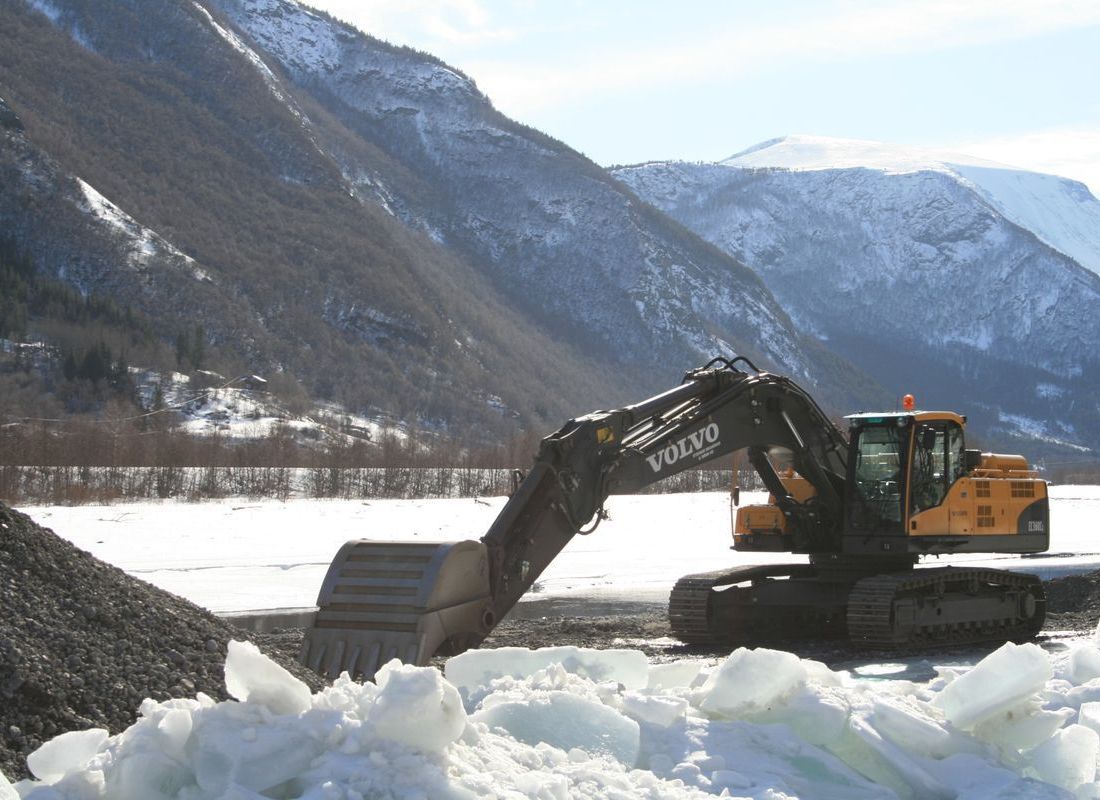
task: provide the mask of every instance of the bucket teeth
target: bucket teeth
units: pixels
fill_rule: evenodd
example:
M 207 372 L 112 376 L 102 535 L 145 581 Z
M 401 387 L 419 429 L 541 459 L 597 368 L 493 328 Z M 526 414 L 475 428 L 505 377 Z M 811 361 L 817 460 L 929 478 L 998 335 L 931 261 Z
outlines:
M 444 642 L 483 636 L 482 619 L 490 599 L 487 556 L 483 543 L 472 541 L 437 544 L 386 542 L 359 540 L 346 543 L 331 564 L 318 599 L 319 610 L 312 628 L 307 631 L 299 661 L 331 679 L 346 671 L 354 678 L 371 679 L 381 666 L 395 658 L 404 663 L 426 665 Z

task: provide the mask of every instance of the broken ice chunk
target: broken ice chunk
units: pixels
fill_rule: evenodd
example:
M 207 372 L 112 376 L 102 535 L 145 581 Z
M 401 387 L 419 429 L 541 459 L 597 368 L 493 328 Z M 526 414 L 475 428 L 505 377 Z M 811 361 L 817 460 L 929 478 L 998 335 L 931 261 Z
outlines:
M 1094 730 L 1100 733 L 1100 702 L 1086 702 L 1080 706 L 1078 714 L 1078 723 Z
M 884 738 L 864 720 L 853 717 L 845 740 L 830 748 L 844 759 L 851 766 L 892 788 L 900 797 L 924 800 L 954 800 L 957 795 L 952 789 L 942 783 L 926 769 L 926 764 Z
M 114 763 L 105 784 L 106 796 L 113 800 L 173 800 L 185 786 L 193 785 L 194 773 L 190 768 L 176 759 L 155 750 L 127 754 Z
M 903 698 L 874 700 L 871 721 L 877 731 L 895 744 L 905 748 L 910 753 L 924 757 L 943 758 L 958 748 L 953 736 L 937 721 L 928 716 L 918 705 Z
M 756 711 L 764 711 L 787 698 L 806 682 L 807 672 L 802 660 L 794 654 L 762 648 L 753 650 L 740 647 L 708 678 L 697 694 L 701 699 L 697 704 L 698 708 L 713 717 L 731 719 Z
M 599 650 L 563 646 L 531 650 L 526 648 L 510 647 L 487 650 L 470 650 L 449 659 L 445 666 L 446 679 L 457 687 L 468 689 L 488 685 L 491 680 L 506 676 L 522 679 L 554 664 L 561 664 L 567 672 L 587 678 L 595 682 L 612 681 L 623 684 L 625 688 L 638 689 L 647 686 L 649 667 L 647 658 L 640 651 L 617 649 Z
M 0 770 L 0 800 L 19 800 L 19 795 L 15 789 L 5 776 L 2 770 Z
M 265 706 L 274 714 L 299 714 L 311 708 L 311 694 L 307 685 L 293 676 L 284 668 L 265 656 L 251 642 L 229 641 L 225 669 L 225 679 L 228 693 L 238 700 L 258 703 Z
M 634 691 L 627 691 L 622 696 L 622 708 L 625 713 L 634 719 L 662 727 L 668 727 L 678 720 L 683 719 L 688 711 L 688 703 L 686 699 L 679 697 L 664 695 L 655 695 Z
M 378 671 L 375 679 L 380 691 L 367 717 L 379 736 L 414 747 L 423 751 L 440 751 L 460 737 L 466 726 L 466 714 L 457 690 L 443 678 L 437 669 L 402 664 L 395 659 L 389 662 Z
M 1073 709 L 1060 709 L 1054 712 L 1025 707 L 1004 713 L 987 719 L 973 729 L 975 737 L 1000 747 L 1006 751 L 1022 751 L 1027 750 L 1047 740 L 1073 716 Z
M 844 732 L 847 725 L 851 708 L 843 693 L 829 687 L 824 687 L 810 684 L 799 688 L 781 702 L 773 703 L 770 709 L 752 714 L 751 719 L 758 724 L 773 723 L 786 723 L 806 742 L 816 745 L 826 745 Z
M 940 781 L 958 791 L 958 797 L 970 800 L 1070 800 L 1071 796 L 1064 789 L 1030 778 L 1022 778 L 1014 772 L 979 755 L 967 753 L 952 754 L 943 760 L 928 760 L 923 763 Z
M 1100 651 L 1093 644 L 1086 644 L 1074 648 L 1069 655 L 1066 677 L 1075 685 L 1079 686 L 1100 676 Z
M 1008 642 L 982 660 L 972 669 L 947 685 L 932 702 L 942 709 L 947 720 L 959 728 L 968 729 L 993 716 L 1011 709 L 1041 691 L 1052 675 L 1052 669 L 1046 653 L 1034 643 L 1019 645 Z
M 663 664 L 653 664 L 649 666 L 646 688 L 652 689 L 661 688 L 690 687 L 699 675 L 703 662 L 695 661 L 677 661 Z
M 640 747 L 640 729 L 638 723 L 602 703 L 562 691 L 550 691 L 528 699 L 500 702 L 471 716 L 471 720 L 504 729 L 517 740 L 532 745 L 543 742 L 567 751 L 577 747 L 591 755 L 606 754 L 628 767 L 633 767 L 637 761 Z
M 192 732 L 193 724 L 192 716 L 187 710 L 180 708 L 172 708 L 166 712 L 157 724 L 157 734 L 160 739 L 160 743 L 166 753 L 174 758 L 182 758 L 186 744 Z
M 234 703 L 225 703 L 204 716 L 195 729 L 188 750 L 190 766 L 203 797 L 220 797 L 229 787 L 236 786 L 255 792 L 266 792 L 302 773 L 323 750 L 323 742 L 313 735 L 306 717 L 294 716 L 272 717 L 266 722 L 255 726 L 241 714 L 235 714 Z M 258 707 L 243 707 L 252 710 Z
M 106 729 L 94 728 L 88 730 L 63 733 L 46 742 L 27 756 L 27 767 L 39 780 L 50 783 L 57 781 L 68 772 L 83 767 L 96 754 L 110 735 Z
M 1072 791 L 1084 784 L 1093 782 L 1096 776 L 1096 761 L 1100 743 L 1100 736 L 1090 728 L 1075 724 L 1055 732 L 1053 736 L 1031 751 L 1030 766 L 1040 779 Z

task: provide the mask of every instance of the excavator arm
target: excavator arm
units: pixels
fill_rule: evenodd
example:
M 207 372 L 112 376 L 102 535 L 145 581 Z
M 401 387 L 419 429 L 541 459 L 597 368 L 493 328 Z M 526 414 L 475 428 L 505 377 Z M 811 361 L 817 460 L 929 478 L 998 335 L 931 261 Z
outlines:
M 302 662 L 330 676 L 344 670 L 369 678 L 380 665 L 393 658 L 424 664 L 436 653 L 456 653 L 478 644 L 531 586 L 574 535 L 599 522 L 609 495 L 634 493 L 651 484 L 734 451 L 749 448 L 750 459 L 786 517 L 796 551 L 839 552 L 848 442 L 808 394 L 787 378 L 757 371 L 746 359 L 717 359 L 687 374 L 679 386 L 640 403 L 611 411 L 599 411 L 572 420 L 543 440 L 533 463 L 482 540 L 436 545 L 366 541 L 348 542 L 334 561 L 322 589 L 316 622 L 307 633 Z M 814 485 L 814 500 L 800 504 L 788 494 L 766 455 L 777 448 L 788 452 L 796 470 Z M 751 372 L 735 366 L 742 360 Z

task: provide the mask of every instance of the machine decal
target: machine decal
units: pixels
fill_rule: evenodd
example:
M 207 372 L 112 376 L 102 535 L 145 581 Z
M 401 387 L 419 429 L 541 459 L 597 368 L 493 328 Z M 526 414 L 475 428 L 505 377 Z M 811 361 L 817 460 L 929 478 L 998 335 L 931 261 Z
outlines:
M 646 458 L 647 462 L 654 472 L 659 472 L 663 467 L 672 465 L 685 458 L 692 456 L 697 460 L 703 460 L 717 449 L 719 445 L 720 430 L 717 424 L 712 422 L 703 428 L 679 439 Z

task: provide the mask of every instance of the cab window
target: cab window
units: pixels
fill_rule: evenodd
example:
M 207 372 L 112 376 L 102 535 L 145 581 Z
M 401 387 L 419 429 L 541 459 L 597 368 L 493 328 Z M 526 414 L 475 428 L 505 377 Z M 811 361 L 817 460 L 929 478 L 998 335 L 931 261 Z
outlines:
M 912 455 L 910 505 L 912 512 L 918 512 L 941 504 L 951 486 L 962 473 L 964 465 L 964 441 L 961 426 L 951 421 L 935 421 L 915 425 Z

